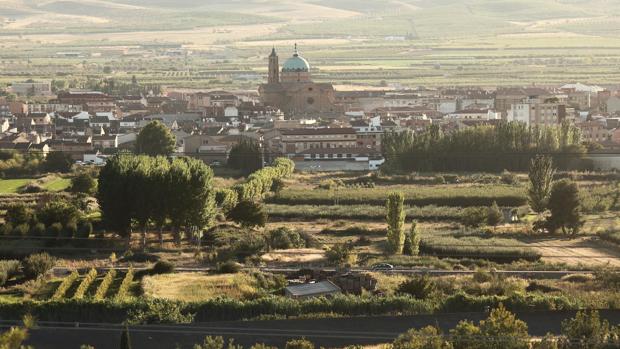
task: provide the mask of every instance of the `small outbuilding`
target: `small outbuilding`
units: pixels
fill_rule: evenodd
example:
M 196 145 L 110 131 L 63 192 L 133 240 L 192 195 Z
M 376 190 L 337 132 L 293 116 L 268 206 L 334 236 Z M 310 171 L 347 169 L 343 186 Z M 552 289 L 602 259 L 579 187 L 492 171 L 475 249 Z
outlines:
M 341 289 L 335 284 L 330 281 L 326 280 L 321 282 L 292 285 L 285 288 L 285 296 L 292 298 L 299 299 L 316 297 L 325 296 L 329 296 L 341 293 Z

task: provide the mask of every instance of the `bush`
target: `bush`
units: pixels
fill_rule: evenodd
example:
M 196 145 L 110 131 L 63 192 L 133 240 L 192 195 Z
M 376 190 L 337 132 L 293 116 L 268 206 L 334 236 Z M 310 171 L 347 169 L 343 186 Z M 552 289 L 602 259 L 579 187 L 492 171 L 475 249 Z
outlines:
M 34 182 L 31 182 L 26 185 L 20 188 L 19 189 L 19 193 L 24 194 L 30 194 L 39 193 L 47 191 L 45 188 L 38 183 Z
M 237 273 L 241 270 L 241 266 L 240 264 L 233 261 L 228 261 L 218 265 L 217 272 L 221 274 L 233 274 Z
M 500 179 L 503 184 L 511 185 L 515 185 L 519 184 L 519 181 L 516 175 L 506 170 L 504 170 L 501 175 Z
M 223 188 L 217 190 L 215 194 L 215 199 L 217 206 L 221 208 L 224 213 L 228 212 L 236 206 L 238 202 L 238 196 L 237 192 L 231 189 Z
M 326 255 L 327 259 L 331 264 L 337 265 L 354 264 L 356 257 L 353 250 L 354 246 L 350 243 L 340 243 L 338 244 L 334 244 L 330 249 L 326 251 Z
M 154 275 L 161 274 L 166 274 L 173 273 L 175 269 L 175 267 L 173 263 L 163 260 L 159 260 L 161 261 L 156 262 L 154 266 L 150 269 L 150 274 Z
M 16 236 L 26 237 L 29 234 L 30 230 L 30 226 L 26 223 L 22 224 L 21 224 L 14 227 L 13 231 L 13 235 Z
M 496 202 L 492 202 L 494 203 L 488 208 L 487 212 L 486 223 L 490 226 L 494 227 L 500 224 L 504 221 L 504 217 L 502 212 Z
M 46 228 L 44 224 L 42 223 L 36 223 L 31 229 L 30 234 L 33 236 L 44 236 L 46 231 Z
M 80 213 L 77 207 L 70 203 L 66 201 L 62 200 L 57 200 L 46 203 L 39 211 L 38 216 L 39 220 L 47 226 L 49 226 L 55 223 L 61 223 L 63 226 L 70 222 L 75 222 L 79 219 Z
M 97 189 L 97 182 L 95 178 L 89 173 L 84 171 L 79 173 L 71 179 L 70 191 L 74 193 L 81 193 L 89 195 L 95 194 Z
M 33 279 L 45 274 L 52 269 L 55 265 L 55 259 L 46 253 L 41 253 L 37 254 L 33 254 L 27 257 L 23 262 L 23 270 L 25 277 Z
M 479 207 L 469 207 L 464 209 L 462 215 L 461 220 L 464 225 L 470 227 L 477 227 L 481 226 L 486 223 L 487 219 L 487 210 L 483 208 Z
M 620 345 L 620 338 L 616 337 L 619 334 L 613 335 L 612 330 L 607 320 L 601 320 L 598 311 L 581 311 L 577 313 L 575 318 L 566 320 L 562 322 L 562 334 L 566 337 L 565 344 L 567 348 L 618 348 Z
M 56 222 L 48 226 L 47 231 L 48 236 L 53 237 L 60 237 L 63 231 L 63 227 L 61 223 Z
M 313 343 L 307 340 L 303 339 L 297 339 L 295 340 L 291 340 L 286 343 L 285 348 L 286 349 L 314 349 L 315 347 Z
M 305 242 L 301 236 L 298 232 L 286 227 L 281 227 L 276 229 L 269 232 L 269 246 L 273 249 L 282 249 L 301 248 L 305 247 Z
M 23 203 L 19 202 L 8 206 L 7 211 L 5 215 L 5 221 L 9 223 L 14 226 L 27 223 L 31 223 L 35 219 L 34 215 L 34 211 Z
M 232 220 L 239 224 L 243 227 L 249 228 L 254 227 L 261 227 L 265 226 L 267 219 L 267 215 L 266 211 L 261 203 L 250 201 L 241 201 L 231 210 L 228 213 L 227 217 Z
M 2 235 L 7 236 L 12 235 L 14 229 L 12 224 L 10 223 L 6 223 L 2 225 L 1 229 Z
M 63 236 L 67 238 L 72 238 L 77 236 L 78 229 L 76 221 L 72 221 L 67 223 L 62 231 Z
M 412 278 L 403 282 L 398 286 L 397 293 L 403 294 L 407 294 L 417 299 L 425 299 L 430 297 L 436 290 L 436 285 L 430 277 L 426 275 L 416 276 Z
M 18 274 L 20 265 L 19 261 L 15 260 L 2 260 L 0 263 L 0 286 L 4 286 L 7 281 Z
M 93 231 L 93 227 L 91 222 L 87 221 L 80 221 L 77 227 L 77 232 L 76 237 L 83 239 L 85 239 L 89 238 Z
M 415 329 L 411 329 L 398 337 L 392 344 L 391 349 L 452 349 L 452 347 L 444 338 L 443 333 L 435 327 L 428 326 L 419 330 Z

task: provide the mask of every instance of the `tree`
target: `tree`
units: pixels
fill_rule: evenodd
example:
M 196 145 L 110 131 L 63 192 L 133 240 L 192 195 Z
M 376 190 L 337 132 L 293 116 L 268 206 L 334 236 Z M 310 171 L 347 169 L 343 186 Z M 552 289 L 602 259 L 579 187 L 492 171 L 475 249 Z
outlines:
M 616 348 L 620 346 L 620 333 L 617 328 L 612 328 L 607 320 L 601 320 L 598 311 L 579 311 L 573 319 L 567 319 L 562 322 L 562 333 L 565 338 L 560 341 L 566 348 L 586 348 L 590 349 L 607 348 Z
M 492 205 L 487 209 L 487 215 L 486 220 L 488 225 L 494 227 L 503 222 L 504 218 L 503 214 L 496 201 L 494 201 Z
M 249 228 L 258 226 L 261 227 L 265 226 L 267 219 L 267 214 L 262 204 L 254 201 L 245 200 L 238 203 L 233 209 L 229 211 L 228 218 L 236 222 L 242 226 L 242 227 Z
M 55 201 L 51 201 L 45 204 L 38 212 L 38 219 L 47 226 L 50 226 L 55 223 L 59 223 L 65 226 L 72 222 L 76 222 L 80 217 L 80 212 L 76 206 L 69 202 L 64 200 L 59 200 Z
M 417 227 L 417 221 L 412 221 L 410 230 L 405 239 L 403 250 L 403 254 L 411 256 L 417 256 L 419 253 L 421 239 Z
M 48 172 L 57 172 L 66 173 L 70 171 L 72 166 L 74 162 L 70 155 L 64 152 L 60 151 L 55 151 L 49 153 L 46 158 L 44 164 L 44 169 Z
M 243 138 L 238 144 L 234 145 L 230 152 L 228 162 L 228 166 L 234 169 L 241 170 L 246 175 L 254 172 L 262 168 L 262 156 L 260 148 L 257 142 Z
M 168 156 L 173 153 L 176 145 L 176 141 L 174 136 L 168 128 L 164 124 L 159 121 L 152 121 L 143 128 L 138 135 L 136 141 L 136 149 L 138 153 L 152 156 L 156 156 L 160 155 L 164 156 Z
M 564 234 L 576 235 L 584 223 L 582 219 L 581 206 L 579 191 L 577 184 L 567 179 L 558 181 L 554 184 L 549 198 L 548 205 L 551 214 L 547 219 L 547 228 L 551 231 L 555 231 L 560 228 Z
M 128 327 L 126 324 L 125 327 L 121 334 L 120 345 L 120 349 L 130 349 L 132 348 L 130 336 Z
M 387 231 L 387 249 L 390 254 L 398 254 L 402 253 L 405 238 L 404 233 L 404 228 L 405 214 L 403 209 L 404 197 L 402 193 L 397 192 L 389 193 L 386 205 L 386 221 L 388 226 Z
M 451 349 L 452 347 L 450 343 L 444 339 L 444 336 L 438 328 L 430 326 L 428 326 L 419 330 L 415 329 L 411 329 L 398 337 L 392 344 L 392 349 Z
M 501 305 L 492 311 L 487 319 L 480 321 L 478 326 L 469 321 L 461 321 L 450 333 L 454 347 L 458 349 L 495 349 L 499 348 L 514 349 L 528 349 L 530 339 L 526 323 L 518 319 Z
M 486 223 L 487 219 L 487 210 L 483 207 L 466 207 L 462 212 L 461 216 L 461 220 L 464 225 L 468 227 L 478 227 Z
M 553 166 L 553 162 L 550 157 L 538 155 L 530 163 L 528 175 L 530 183 L 528 190 L 528 202 L 533 211 L 537 213 L 542 213 L 547 209 L 547 205 L 551 191 L 555 170 Z
M 70 191 L 74 193 L 81 193 L 89 195 L 93 195 L 96 191 L 97 187 L 97 182 L 93 176 L 89 173 L 85 171 L 82 171 L 72 178 L 71 181 Z

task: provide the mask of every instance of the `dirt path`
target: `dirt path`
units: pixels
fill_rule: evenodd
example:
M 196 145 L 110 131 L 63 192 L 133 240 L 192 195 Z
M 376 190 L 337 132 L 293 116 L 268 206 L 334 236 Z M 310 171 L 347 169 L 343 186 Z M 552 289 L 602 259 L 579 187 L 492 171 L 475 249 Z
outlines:
M 593 237 L 584 237 L 570 240 L 564 239 L 554 239 L 538 240 L 529 244 L 541 253 L 544 261 L 556 263 L 564 263 L 569 265 L 602 266 L 608 265 L 615 267 L 620 267 L 620 248 L 610 245 L 606 242 Z

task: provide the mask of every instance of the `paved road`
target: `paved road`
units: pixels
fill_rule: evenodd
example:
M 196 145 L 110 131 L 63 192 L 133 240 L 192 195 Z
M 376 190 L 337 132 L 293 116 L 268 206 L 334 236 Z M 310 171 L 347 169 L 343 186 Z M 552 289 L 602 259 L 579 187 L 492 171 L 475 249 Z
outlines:
M 487 316 L 483 313 L 457 313 L 449 314 L 391 317 L 368 317 L 324 319 L 287 320 L 232 322 L 222 322 L 172 326 L 156 325 L 130 327 L 133 348 L 160 348 L 164 349 L 183 348 L 191 348 L 193 344 L 201 342 L 208 335 L 234 338 L 236 342 L 247 347 L 252 344 L 258 342 L 281 347 L 290 339 L 305 337 L 319 345 L 327 347 L 343 346 L 353 344 L 375 344 L 388 342 L 409 328 L 435 325 L 447 331 L 464 319 L 479 321 Z M 67 324 L 41 323 L 39 329 L 32 330 L 28 343 L 38 349 L 78 349 L 81 344 L 89 344 L 98 349 L 117 348 L 120 340 L 121 325 L 99 324 Z M 518 317 L 528 323 L 530 334 L 536 336 L 542 336 L 548 333 L 559 334 L 562 320 L 573 317 L 575 312 L 545 311 L 547 312 L 517 313 Z M 613 324 L 620 324 L 620 311 L 602 311 L 601 315 Z

